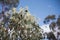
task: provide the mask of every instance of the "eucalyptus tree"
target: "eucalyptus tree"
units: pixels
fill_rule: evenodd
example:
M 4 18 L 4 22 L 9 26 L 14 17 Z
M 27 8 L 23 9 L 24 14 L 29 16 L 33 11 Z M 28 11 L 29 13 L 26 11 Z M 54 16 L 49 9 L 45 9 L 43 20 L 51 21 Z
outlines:
M 41 28 L 39 27 L 39 25 L 36 20 L 37 20 L 35 17 L 31 15 L 29 11 L 23 8 L 21 8 L 19 12 L 16 12 L 16 9 L 14 8 L 11 11 L 12 11 L 12 15 L 10 17 L 7 25 L 8 25 L 8 33 L 7 33 L 9 36 L 8 37 L 9 40 L 15 40 L 15 39 L 20 38 L 21 40 L 40 40 L 42 38 L 42 31 Z M 1 24 L 2 24 L 2 26 L 3 26 L 4 22 L 3 20 Z M 4 40 L 6 40 L 6 37 L 4 37 L 5 38 Z M 6 15 L 8 17 L 8 15 Z M 5 27 L 2 27 L 5 28 Z M 3 36 L 2 37 L 3 38 Z M 2 23 L 3 23 L 3 24 Z M 4 33 L 3 34 L 4 34 Z
M 20 0 L 0 0 L 0 4 L 2 4 L 2 11 L 9 10 L 10 8 L 12 8 L 12 7 L 17 7 L 18 6 Z M 6 8 L 5 6 L 7 6 Z M 6 9 L 4 10 L 4 9 Z M 5 8 L 4 7 L 5 7 Z
M 57 32 L 57 36 L 59 36 L 60 34 L 59 30 L 60 32 L 60 14 L 57 18 L 56 15 L 48 15 L 44 20 L 45 25 L 46 24 L 49 23 L 50 25 L 49 26 L 53 33 L 53 35 L 56 31 Z M 58 40 L 58 37 L 57 38 Z

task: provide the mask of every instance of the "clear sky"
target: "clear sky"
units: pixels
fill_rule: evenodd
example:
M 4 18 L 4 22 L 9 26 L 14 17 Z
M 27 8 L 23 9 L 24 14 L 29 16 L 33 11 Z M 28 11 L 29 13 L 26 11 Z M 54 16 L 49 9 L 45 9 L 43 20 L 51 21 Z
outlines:
M 20 3 L 18 8 L 22 6 L 23 7 L 28 6 L 29 9 L 32 15 L 36 16 L 34 17 L 39 17 L 41 19 L 39 23 L 41 26 L 43 23 L 43 21 L 46 16 L 49 15 L 55 14 L 58 15 L 60 14 L 60 0 L 20 0 Z
M 44 18 L 48 15 L 50 14 L 50 15 L 54 14 L 59 15 L 60 13 L 60 0 L 20 0 L 20 5 L 19 3 L 18 10 L 20 6 L 21 7 L 25 7 L 28 6 L 29 10 L 33 16 L 34 14 L 35 17 L 39 17 L 40 19 L 40 20 L 39 24 L 42 25 L 43 23 Z M 0 10 L 1 12 L 1 8 L 2 8 L 0 4 Z

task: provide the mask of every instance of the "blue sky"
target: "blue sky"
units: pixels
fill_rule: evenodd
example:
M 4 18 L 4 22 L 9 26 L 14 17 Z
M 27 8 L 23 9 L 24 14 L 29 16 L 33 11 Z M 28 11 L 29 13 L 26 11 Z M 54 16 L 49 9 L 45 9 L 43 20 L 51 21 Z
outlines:
M 20 0 L 20 3 L 18 8 L 21 7 L 29 6 L 28 7 L 32 15 L 36 16 L 34 17 L 39 17 L 41 19 L 39 23 L 41 26 L 43 23 L 44 18 L 48 15 L 53 15 L 51 14 L 59 15 L 60 13 L 60 0 Z
M 18 10 L 20 6 L 21 7 L 25 7 L 28 6 L 29 10 L 33 16 L 34 14 L 35 17 L 39 17 L 41 19 L 39 23 L 41 26 L 43 23 L 43 21 L 46 16 L 49 15 L 55 14 L 58 15 L 60 14 L 60 0 L 20 0 L 20 5 L 19 3 Z M 0 11 L 2 7 L 1 6 L 0 4 Z

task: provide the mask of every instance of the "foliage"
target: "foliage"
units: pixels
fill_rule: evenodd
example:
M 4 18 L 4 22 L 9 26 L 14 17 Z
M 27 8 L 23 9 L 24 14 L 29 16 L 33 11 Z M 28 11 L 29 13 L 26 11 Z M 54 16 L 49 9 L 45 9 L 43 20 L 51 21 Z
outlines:
M 60 29 L 60 14 L 57 19 L 55 16 L 56 15 L 49 15 L 45 18 L 44 22 L 45 24 L 50 22 L 50 28 L 54 30 L 54 29 L 57 25 Z M 48 20 L 49 20 L 49 21 L 48 22 Z M 52 21 L 51 22 L 51 20 L 52 20 Z
M 18 36 L 23 40 L 40 40 L 42 38 L 42 33 L 41 33 L 42 31 L 38 24 L 37 24 L 36 18 L 30 14 L 30 12 L 27 10 L 23 8 L 21 8 L 18 14 L 18 12 L 16 12 L 16 9 L 14 7 L 13 10 L 11 10 L 12 11 L 12 14 L 6 15 L 7 18 L 8 16 L 11 15 L 8 22 L 6 22 L 8 24 L 8 27 L 6 27 L 5 24 L 3 28 L 5 28 L 6 27 L 6 30 L 9 29 L 7 34 L 9 34 L 10 36 L 6 36 L 10 38 L 10 40 L 14 39 L 14 40 L 19 37 Z M 2 26 L 3 26 L 4 23 L 4 21 L 0 22 L 3 23 Z M 11 30 L 9 31 L 9 30 Z M 10 32 L 12 32 L 10 33 Z M 10 37 L 10 36 L 12 36 Z M 8 12 L 9 13 L 9 12 Z M 5 20 L 5 19 L 4 19 Z M 2 32 L 1 33 L 2 33 Z M 3 36 L 2 36 L 3 37 Z M 5 37 L 4 38 L 5 38 Z M 4 39 L 5 40 L 5 39 Z M 8 40 L 9 40 L 9 39 Z
M 59 40 L 60 38 L 58 38 L 60 34 L 60 15 L 57 18 L 56 15 L 50 15 L 45 18 L 44 22 L 46 24 L 49 23 L 49 26 L 52 31 L 53 34 L 52 35 L 50 35 L 51 33 L 50 34 L 48 33 L 48 37 L 49 37 L 49 35 L 50 35 L 50 37 L 53 35 L 55 36 L 54 38 L 52 38 L 54 40 L 56 39 Z M 50 40 L 52 40 L 50 39 Z M 55 36 L 56 35 L 56 36 Z M 55 37 L 56 37 L 56 38 Z M 55 39 L 54 38 L 55 38 Z
M 3 10 L 5 5 L 9 7 L 5 7 L 5 10 L 8 10 L 13 7 L 17 7 L 19 3 L 19 0 L 0 0 L 0 2 L 2 5 Z

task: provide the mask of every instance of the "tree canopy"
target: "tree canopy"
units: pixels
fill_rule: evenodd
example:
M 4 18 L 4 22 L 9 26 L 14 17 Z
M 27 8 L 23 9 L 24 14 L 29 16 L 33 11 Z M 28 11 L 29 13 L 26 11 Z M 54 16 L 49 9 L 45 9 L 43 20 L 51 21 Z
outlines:
M 60 15 L 58 15 L 58 17 L 55 15 L 49 15 L 44 19 L 44 23 L 47 24 L 48 23 L 51 30 L 53 30 L 49 33 L 48 34 L 47 36 L 49 37 L 50 36 L 50 40 L 51 40 L 51 39 L 56 40 L 60 39 L 59 37 L 60 33 Z M 57 38 L 53 38 L 51 37 L 53 35 Z M 54 34 L 50 35 L 52 33 L 51 32 Z
M 45 25 L 46 23 L 50 23 L 50 27 L 53 29 L 56 25 L 57 26 L 60 28 L 60 14 L 57 18 L 56 15 L 48 15 L 44 20 Z
M 3 10 L 5 5 L 9 7 L 7 8 L 8 7 L 5 8 L 6 10 L 12 8 L 13 7 L 17 7 L 19 3 L 20 0 L 0 0 L 1 5 L 2 3 Z
M 12 11 L 12 14 L 9 14 L 9 12 L 8 11 L 6 17 L 0 24 L 1 24 L 1 29 L 3 31 L 3 36 L 1 36 L 4 40 L 9 40 L 10 37 L 10 40 L 13 40 L 13 39 L 15 40 L 16 38 L 20 37 L 22 40 L 40 40 L 42 38 L 42 31 L 41 28 L 39 26 L 36 20 L 36 18 L 30 14 L 30 12 L 27 10 L 23 8 L 20 9 L 19 13 L 18 12 L 16 12 L 16 9 L 14 8 L 11 11 Z M 7 22 L 4 22 L 4 20 L 6 20 L 7 19 Z M 10 36 L 6 35 L 9 34 Z M 9 15 L 12 15 L 9 17 Z M 5 26 L 7 25 L 8 27 Z M 9 17 L 9 19 L 7 19 Z M 5 34 L 6 36 L 4 36 Z M 4 27 L 4 30 L 3 30 Z M 9 29 L 9 30 L 6 29 Z M 9 30 L 11 30 L 9 31 Z M 4 33 L 4 32 L 6 32 Z M 9 32 L 7 33 L 7 32 Z M 7 23 L 7 24 L 6 24 Z M 2 33 L 2 32 L 1 32 Z M 6 34 L 5 33 L 6 33 Z M 1 34 L 2 35 L 2 34 Z

